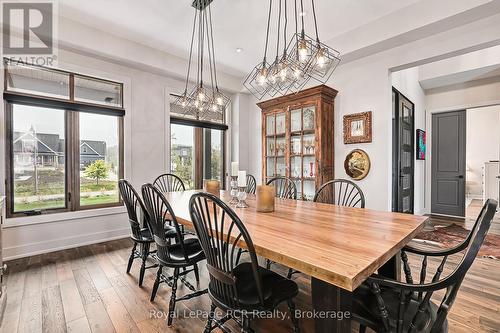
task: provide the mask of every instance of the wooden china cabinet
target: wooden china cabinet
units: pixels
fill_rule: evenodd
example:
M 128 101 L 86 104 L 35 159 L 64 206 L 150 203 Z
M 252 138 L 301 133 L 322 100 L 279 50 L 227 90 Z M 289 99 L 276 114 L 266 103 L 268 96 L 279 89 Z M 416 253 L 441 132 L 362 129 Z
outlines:
M 324 183 L 334 178 L 334 101 L 337 91 L 324 85 L 322 85 L 291 94 L 279 97 L 259 103 L 257 104 L 262 110 L 262 160 L 263 166 L 262 179 L 266 181 L 276 176 L 285 176 L 293 179 L 297 187 L 298 194 L 300 199 L 312 200 L 317 189 Z

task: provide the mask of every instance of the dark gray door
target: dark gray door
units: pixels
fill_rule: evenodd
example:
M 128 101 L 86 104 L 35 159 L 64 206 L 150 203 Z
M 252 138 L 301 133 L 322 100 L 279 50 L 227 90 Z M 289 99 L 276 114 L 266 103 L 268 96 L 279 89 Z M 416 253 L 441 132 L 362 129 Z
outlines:
M 414 104 L 395 89 L 393 89 L 393 195 L 392 210 L 394 211 L 413 214 L 414 210 L 414 162 Z
M 458 216 L 465 216 L 465 179 L 466 157 L 465 153 L 466 139 L 466 110 L 434 114 L 432 117 L 432 151 L 431 161 L 432 167 L 431 212 L 434 214 L 440 214 Z

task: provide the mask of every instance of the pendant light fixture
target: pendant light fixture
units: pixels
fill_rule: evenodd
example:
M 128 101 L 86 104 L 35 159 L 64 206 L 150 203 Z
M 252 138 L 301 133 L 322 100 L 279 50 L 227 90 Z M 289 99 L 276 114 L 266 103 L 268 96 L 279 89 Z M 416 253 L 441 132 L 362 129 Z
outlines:
M 259 100 L 266 96 L 274 97 L 278 94 L 282 95 L 300 91 L 312 77 L 321 83 L 326 83 L 333 73 L 340 61 L 340 53 L 320 41 L 314 0 L 311 0 L 311 5 L 315 34 L 315 38 L 309 37 L 305 31 L 305 14 L 303 0 L 300 0 L 300 10 L 298 6 L 298 0 L 294 0 L 293 14 L 295 21 L 295 32 L 287 44 L 288 8 L 287 3 L 292 0 L 275 0 L 278 4 L 277 9 L 276 54 L 274 62 L 270 64 L 267 61 L 267 57 L 273 5 L 273 0 L 269 0 L 269 5 L 265 45 L 263 61 L 256 65 L 245 80 L 244 86 Z M 300 33 L 299 30 L 299 17 L 300 19 Z
M 223 121 L 226 109 L 230 103 L 230 99 L 219 90 L 217 76 L 214 41 L 213 34 L 211 9 L 210 5 L 213 0 L 194 0 L 191 6 L 195 8 L 195 12 L 193 23 L 187 72 L 184 92 L 173 100 L 173 104 L 181 108 L 184 115 L 198 120 L 211 121 Z M 195 40 L 197 49 L 197 63 L 196 84 L 192 89 L 188 91 Z M 208 77 L 204 75 L 205 73 L 205 60 L 208 60 Z M 205 52 L 208 52 L 208 59 L 205 59 Z

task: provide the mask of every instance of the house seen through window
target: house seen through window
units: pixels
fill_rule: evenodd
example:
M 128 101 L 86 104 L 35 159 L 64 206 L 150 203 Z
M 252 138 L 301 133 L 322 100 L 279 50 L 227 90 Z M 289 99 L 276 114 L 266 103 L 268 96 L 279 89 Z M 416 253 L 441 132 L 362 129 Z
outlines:
M 6 101 L 7 145 L 7 215 L 12 216 L 23 214 L 35 214 L 103 207 L 121 204 L 118 192 L 118 181 L 123 175 L 123 111 L 121 96 L 121 84 L 108 81 L 80 76 L 76 74 L 50 69 L 31 68 L 25 65 L 8 65 L 7 70 L 8 85 L 4 97 Z M 57 94 L 52 94 L 47 98 L 47 80 L 39 78 L 56 78 L 71 85 L 78 83 L 68 94 L 64 93 L 69 87 L 63 84 L 57 89 L 64 90 Z M 86 104 L 82 104 L 77 100 L 84 95 Z

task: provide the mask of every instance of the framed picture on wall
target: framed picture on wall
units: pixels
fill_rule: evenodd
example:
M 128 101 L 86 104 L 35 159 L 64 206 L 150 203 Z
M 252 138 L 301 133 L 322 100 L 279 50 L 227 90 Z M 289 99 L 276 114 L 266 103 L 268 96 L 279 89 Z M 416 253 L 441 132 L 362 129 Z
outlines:
M 345 115 L 343 119 L 344 140 L 344 144 L 363 143 L 367 143 L 372 142 L 372 111 L 367 112 Z
M 416 140 L 417 144 L 416 151 L 416 159 L 419 160 L 425 160 L 426 146 L 426 133 L 424 130 L 418 129 L 416 131 Z

